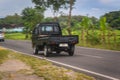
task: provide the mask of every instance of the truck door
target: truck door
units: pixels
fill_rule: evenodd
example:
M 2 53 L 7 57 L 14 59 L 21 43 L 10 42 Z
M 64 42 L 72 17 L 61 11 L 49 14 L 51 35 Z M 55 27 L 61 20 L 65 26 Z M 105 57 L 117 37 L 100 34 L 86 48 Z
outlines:
M 32 42 L 33 46 L 37 44 L 34 43 L 37 43 L 39 33 L 38 28 L 39 27 L 35 27 L 32 33 Z

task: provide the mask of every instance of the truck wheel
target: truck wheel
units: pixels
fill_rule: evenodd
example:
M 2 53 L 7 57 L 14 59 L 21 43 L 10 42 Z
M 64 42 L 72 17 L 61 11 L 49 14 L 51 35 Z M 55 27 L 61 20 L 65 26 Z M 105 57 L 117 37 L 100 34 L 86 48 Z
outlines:
M 71 46 L 68 52 L 69 54 L 69 56 L 73 56 L 74 54 L 75 46 Z
M 60 51 L 56 51 L 57 54 L 60 54 Z
M 47 57 L 49 56 L 48 48 L 49 47 L 45 45 L 44 48 L 44 56 Z
M 2 41 L 4 42 L 6 40 L 3 39 Z
M 38 49 L 36 45 L 33 49 L 33 54 L 37 55 L 39 50 Z

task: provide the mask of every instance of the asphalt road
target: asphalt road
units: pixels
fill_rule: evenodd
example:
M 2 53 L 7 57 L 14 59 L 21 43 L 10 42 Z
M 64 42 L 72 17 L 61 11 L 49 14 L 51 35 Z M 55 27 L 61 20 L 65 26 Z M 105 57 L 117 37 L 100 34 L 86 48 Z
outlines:
M 104 50 L 88 48 L 78 47 L 76 47 L 75 51 L 75 55 L 73 56 L 68 56 L 68 54 L 64 52 L 63 52 L 60 54 L 53 54 L 49 57 L 46 59 L 48 59 L 62 63 L 76 67 L 80 69 L 84 69 L 83 71 L 84 73 L 84 70 L 88 70 L 89 73 L 93 73 L 97 74 L 95 73 L 101 74 L 105 77 L 106 76 L 109 78 L 105 80 L 120 80 L 120 51 L 116 51 Z M 32 56 L 33 51 L 31 46 L 31 42 L 29 41 L 25 41 L 17 40 L 19 41 L 13 40 L 7 40 L 4 42 L 0 42 L 0 46 L 3 46 L 7 48 L 14 49 L 14 50 L 29 54 L 31 54 Z M 41 54 L 37 56 L 43 57 L 43 54 Z M 102 78 L 99 80 L 103 80 Z

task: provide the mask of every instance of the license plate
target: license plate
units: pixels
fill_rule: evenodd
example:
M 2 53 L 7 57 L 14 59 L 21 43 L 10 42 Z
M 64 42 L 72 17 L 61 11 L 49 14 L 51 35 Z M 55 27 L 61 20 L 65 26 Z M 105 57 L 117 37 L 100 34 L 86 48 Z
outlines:
M 63 43 L 58 45 L 61 47 L 68 47 L 68 44 L 67 43 Z

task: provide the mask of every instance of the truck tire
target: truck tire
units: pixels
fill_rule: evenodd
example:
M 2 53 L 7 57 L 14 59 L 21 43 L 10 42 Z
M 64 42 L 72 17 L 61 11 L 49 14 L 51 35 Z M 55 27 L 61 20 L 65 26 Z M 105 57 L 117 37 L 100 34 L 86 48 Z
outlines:
M 56 51 L 57 54 L 60 54 L 60 51 Z
M 2 41 L 4 42 L 6 40 L 3 39 Z
M 34 46 L 33 50 L 33 54 L 37 55 L 39 50 L 38 50 L 37 46 Z
M 69 56 L 73 56 L 74 54 L 75 46 L 70 46 L 70 48 L 68 52 Z
M 49 56 L 48 48 L 49 47 L 45 45 L 44 48 L 44 56 L 47 57 Z

